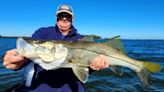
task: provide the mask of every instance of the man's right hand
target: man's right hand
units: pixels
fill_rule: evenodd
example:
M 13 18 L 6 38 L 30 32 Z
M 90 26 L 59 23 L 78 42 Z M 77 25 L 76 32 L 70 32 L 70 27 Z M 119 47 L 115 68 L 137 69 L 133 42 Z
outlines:
M 3 58 L 3 66 L 4 66 L 9 69 L 15 70 L 21 67 L 25 62 L 25 57 L 24 57 L 17 52 L 16 49 L 12 49 L 12 50 L 7 51 Z

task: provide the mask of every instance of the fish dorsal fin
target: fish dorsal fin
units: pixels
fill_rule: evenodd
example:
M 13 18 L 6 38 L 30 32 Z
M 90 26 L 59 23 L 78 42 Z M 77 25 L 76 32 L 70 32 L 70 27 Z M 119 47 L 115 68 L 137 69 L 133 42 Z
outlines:
M 89 73 L 89 69 L 84 67 L 80 67 L 76 66 L 78 67 L 73 67 L 72 69 L 74 73 L 77 77 L 82 83 L 86 83 L 88 79 Z
M 112 47 L 124 53 L 125 53 L 123 44 L 120 38 L 120 36 L 116 36 L 108 39 L 106 39 L 108 40 L 103 43 L 107 44 Z
M 84 36 L 83 38 L 78 41 L 85 41 L 94 42 L 94 37 L 92 36 Z
M 120 36 L 116 36 L 108 39 L 106 39 L 108 40 L 103 43 L 107 44 L 112 47 L 124 53 L 125 55 L 124 47 L 120 38 Z M 123 67 L 121 66 L 111 66 L 110 69 L 115 73 L 121 75 L 123 74 Z

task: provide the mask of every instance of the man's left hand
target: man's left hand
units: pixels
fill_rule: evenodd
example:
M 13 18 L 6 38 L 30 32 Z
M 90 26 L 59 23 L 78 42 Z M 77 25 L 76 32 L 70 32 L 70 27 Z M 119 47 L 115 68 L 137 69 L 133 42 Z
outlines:
M 103 55 L 99 55 L 98 57 L 94 58 L 91 64 L 90 63 L 90 67 L 94 70 L 99 70 L 107 68 L 109 66 L 108 61 L 108 60 L 107 56 Z

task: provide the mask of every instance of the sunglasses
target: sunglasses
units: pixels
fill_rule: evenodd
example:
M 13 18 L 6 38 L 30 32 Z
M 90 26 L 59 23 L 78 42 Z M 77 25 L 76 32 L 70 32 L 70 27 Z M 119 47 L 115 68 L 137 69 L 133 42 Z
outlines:
M 68 14 L 69 13 L 61 12 L 63 13 L 59 13 L 57 16 L 57 21 L 61 20 L 66 21 L 72 22 L 72 15 Z M 63 18 L 66 18 L 66 20 L 63 20 Z

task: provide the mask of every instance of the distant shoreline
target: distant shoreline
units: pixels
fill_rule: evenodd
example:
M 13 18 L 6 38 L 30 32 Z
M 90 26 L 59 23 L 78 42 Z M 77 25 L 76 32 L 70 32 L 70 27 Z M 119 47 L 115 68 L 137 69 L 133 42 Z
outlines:
M 30 37 L 22 36 L 1 36 L 0 34 L 0 38 L 28 38 Z
M 1 36 L 0 34 L 0 38 L 29 38 L 31 37 L 23 36 Z M 164 40 L 164 39 L 120 39 L 123 40 Z M 90 37 L 88 36 L 93 37 L 95 38 L 93 39 L 102 39 L 101 37 L 93 35 L 83 35 L 86 36 Z M 108 39 L 109 38 L 105 38 L 103 39 Z

